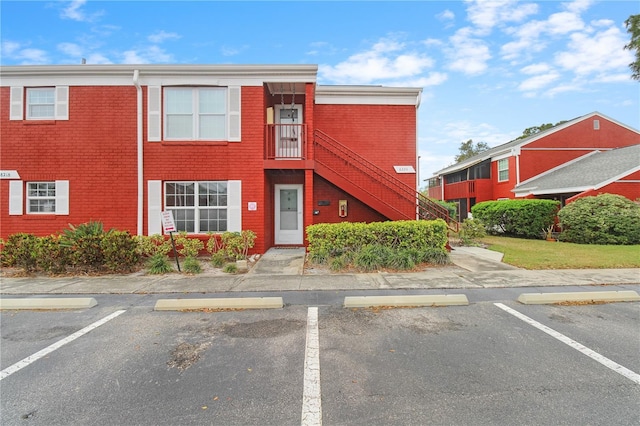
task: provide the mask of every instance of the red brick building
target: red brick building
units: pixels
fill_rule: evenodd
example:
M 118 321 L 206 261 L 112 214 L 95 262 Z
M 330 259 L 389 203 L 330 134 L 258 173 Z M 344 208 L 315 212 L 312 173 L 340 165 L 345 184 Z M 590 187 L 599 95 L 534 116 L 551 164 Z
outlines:
M 146 235 L 162 233 L 161 211 L 171 211 L 178 229 L 197 235 L 228 231 L 252 230 L 258 235 L 255 251 L 262 252 L 274 245 L 304 245 L 304 227 L 321 222 L 398 220 L 421 218 L 416 189 L 417 135 L 417 113 L 422 89 L 372 86 L 316 86 L 317 69 L 315 65 L 74 65 L 66 66 L 1 66 L 0 121 L 0 236 L 4 238 L 19 231 L 41 235 L 58 232 L 69 225 L 95 220 L 109 227 Z
M 429 179 L 429 197 L 458 203 L 460 218 L 466 218 L 473 205 L 482 201 L 521 198 L 543 198 L 560 200 L 563 204 L 583 196 L 605 193 L 619 194 L 633 200 L 640 198 L 640 132 L 597 112 L 593 112 L 523 139 L 515 140 L 493 148 L 435 173 L 433 178 Z

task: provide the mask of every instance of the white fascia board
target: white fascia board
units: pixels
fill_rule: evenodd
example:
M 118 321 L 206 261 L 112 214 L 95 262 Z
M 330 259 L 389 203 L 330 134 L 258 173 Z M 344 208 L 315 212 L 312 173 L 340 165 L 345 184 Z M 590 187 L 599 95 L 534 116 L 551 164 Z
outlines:
M 133 71 L 138 70 L 141 83 L 153 85 L 172 84 L 242 85 L 261 86 L 265 81 L 308 82 L 315 83 L 317 76 L 317 65 L 312 65 L 62 65 L 58 66 L 8 66 L 0 67 L 0 86 L 58 85 L 80 86 L 103 85 L 131 85 Z
M 398 87 L 368 86 L 326 86 L 318 85 L 316 88 L 316 104 L 337 104 L 368 105 L 409 105 L 418 107 L 421 99 L 422 88 Z
M 594 186 L 583 186 L 579 187 L 553 188 L 542 190 L 535 190 L 530 191 L 530 194 L 535 195 L 557 194 L 562 193 L 567 193 L 578 192 L 578 193 L 594 189 Z

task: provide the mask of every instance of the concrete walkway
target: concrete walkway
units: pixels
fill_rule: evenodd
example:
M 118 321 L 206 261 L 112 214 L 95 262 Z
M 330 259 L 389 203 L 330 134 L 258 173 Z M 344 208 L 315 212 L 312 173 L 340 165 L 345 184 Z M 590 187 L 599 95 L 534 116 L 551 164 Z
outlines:
M 532 271 L 516 268 L 501 262 L 501 254 L 480 248 L 464 247 L 455 247 L 450 257 L 453 264 L 410 273 L 398 272 L 349 273 L 334 274 L 327 270 L 304 269 L 305 250 L 301 248 L 271 248 L 247 274 L 230 275 L 219 272 L 189 275 L 175 273 L 158 276 L 141 273 L 93 277 L 83 276 L 52 278 L 44 276 L 30 277 L 1 277 L 0 282 L 0 295 L 55 294 L 148 294 L 246 292 L 309 290 L 335 290 L 446 289 L 460 289 L 518 287 L 583 286 L 640 284 L 640 269 L 600 269 L 596 270 L 574 269 Z

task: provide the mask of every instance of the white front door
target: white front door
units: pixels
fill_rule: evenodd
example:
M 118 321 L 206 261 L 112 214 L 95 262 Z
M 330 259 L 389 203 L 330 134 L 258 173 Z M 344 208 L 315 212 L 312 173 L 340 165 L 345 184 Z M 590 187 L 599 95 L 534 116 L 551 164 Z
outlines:
M 275 185 L 275 244 L 286 244 L 299 245 L 303 243 L 303 185 L 299 184 L 293 185 Z
M 301 105 L 276 105 L 275 108 L 277 128 L 276 135 L 276 158 L 302 158 L 301 139 L 302 109 Z

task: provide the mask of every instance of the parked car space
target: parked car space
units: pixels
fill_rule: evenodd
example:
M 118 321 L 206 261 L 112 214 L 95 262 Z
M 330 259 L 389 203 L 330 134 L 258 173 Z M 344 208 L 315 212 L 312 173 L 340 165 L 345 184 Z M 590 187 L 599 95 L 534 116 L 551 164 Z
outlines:
M 98 307 L 79 312 L 2 311 L 2 371 L 39 350 L 119 310 L 126 311 L 2 380 L 0 424 L 43 424 L 300 424 L 306 386 L 305 365 L 309 308 L 291 305 L 277 310 L 204 312 L 153 312 L 150 299 L 127 305 L 124 297 L 104 298 Z M 459 307 L 396 309 L 346 309 L 336 306 L 318 306 L 319 356 L 322 422 L 326 424 L 605 424 L 634 424 L 639 420 L 639 385 L 487 301 Z M 638 303 L 579 306 L 524 306 L 514 301 L 504 304 L 552 328 L 638 373 Z

